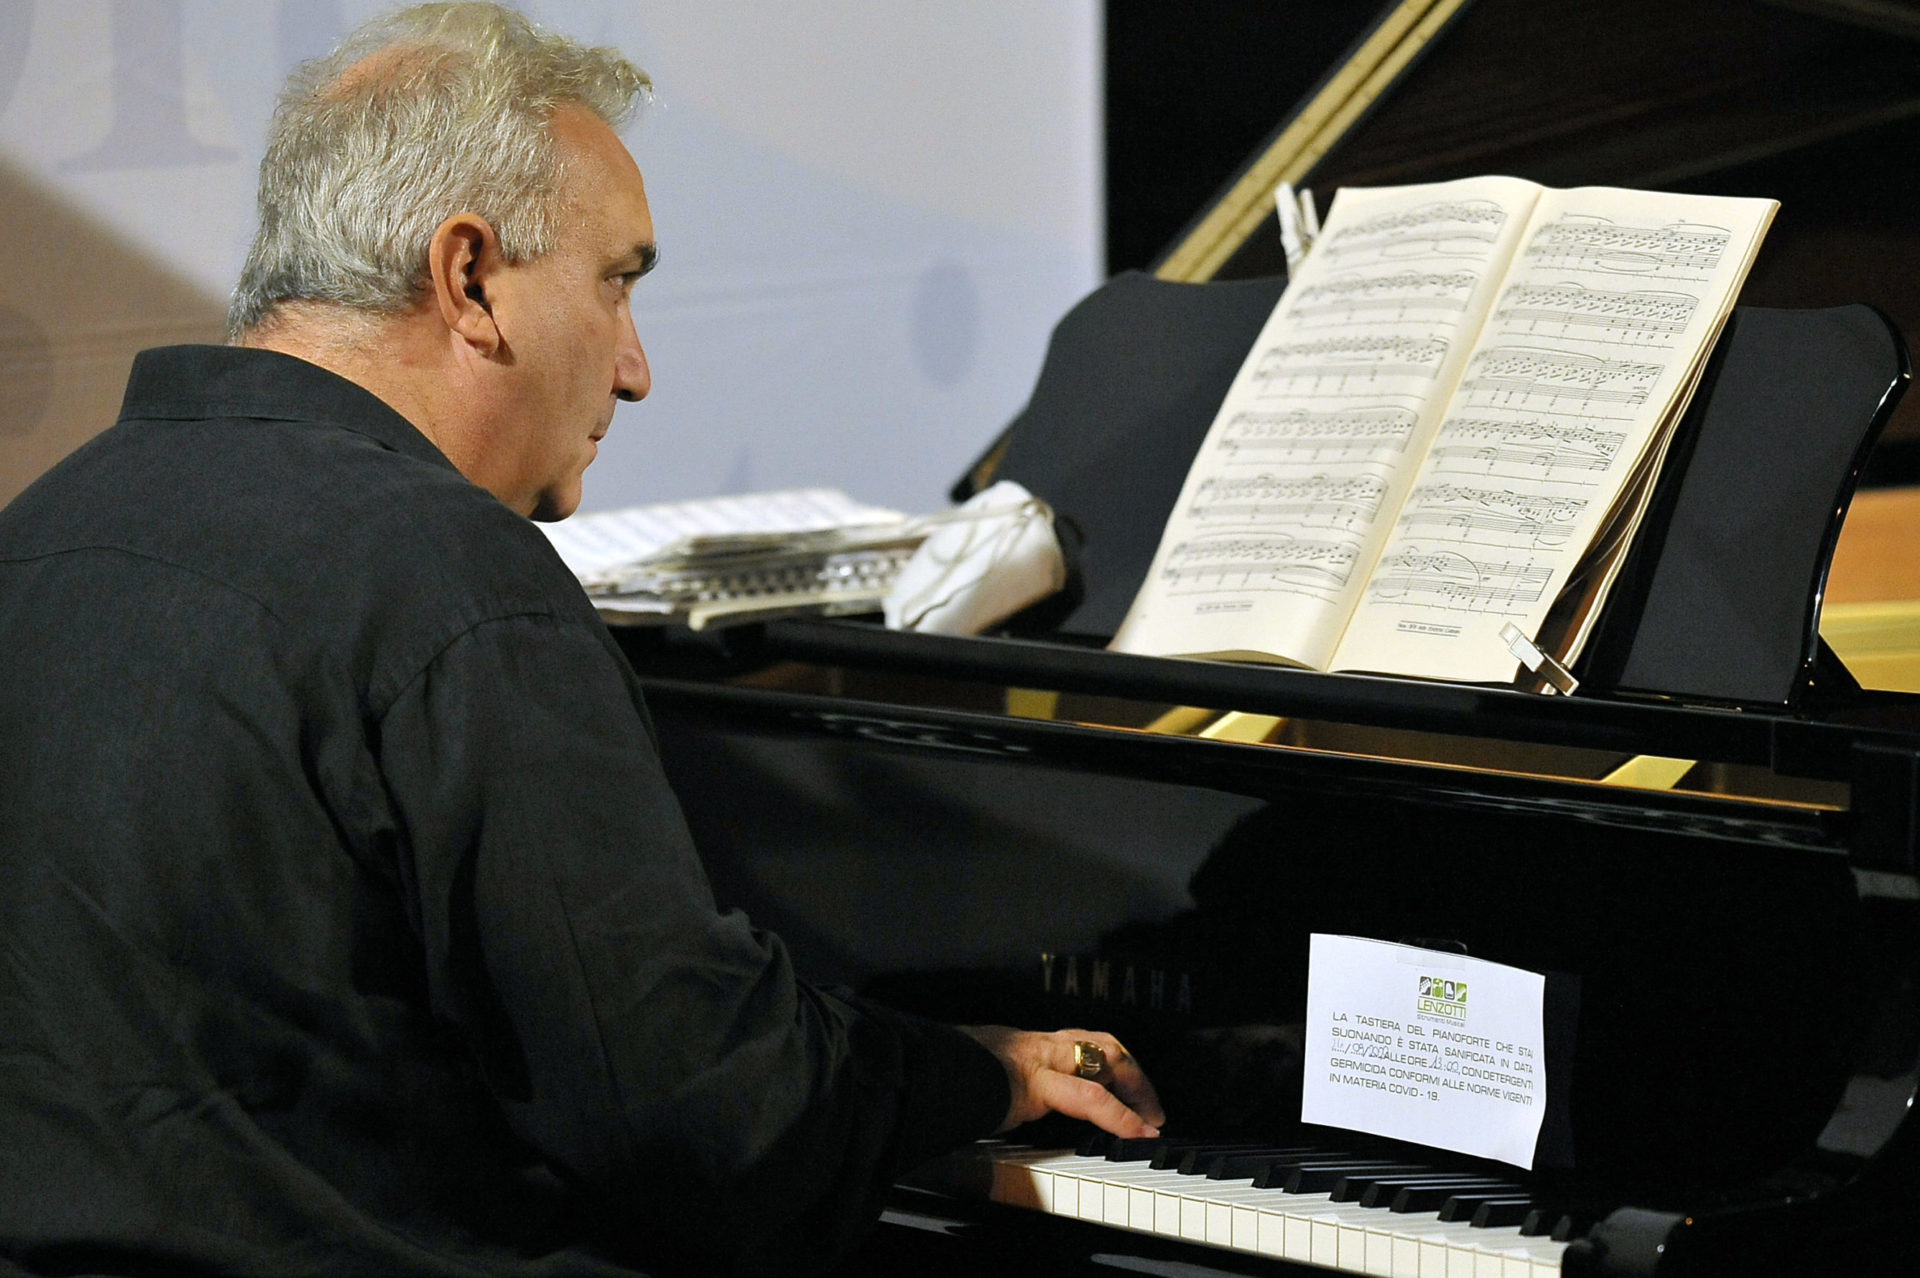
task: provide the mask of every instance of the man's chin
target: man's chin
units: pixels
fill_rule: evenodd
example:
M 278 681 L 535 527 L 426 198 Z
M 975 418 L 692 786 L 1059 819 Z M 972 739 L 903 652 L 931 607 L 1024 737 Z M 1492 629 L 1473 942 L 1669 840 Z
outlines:
M 555 522 L 566 518 L 575 513 L 580 503 L 582 494 L 580 485 L 576 483 L 564 492 L 542 492 L 529 516 L 533 521 L 546 522 Z

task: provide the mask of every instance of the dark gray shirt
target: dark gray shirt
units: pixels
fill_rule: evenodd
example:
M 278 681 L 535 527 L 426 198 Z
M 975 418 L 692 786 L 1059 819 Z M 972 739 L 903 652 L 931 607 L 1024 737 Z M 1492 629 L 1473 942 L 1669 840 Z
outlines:
M 796 979 L 780 941 L 717 909 L 658 762 L 635 676 L 540 531 L 464 478 L 405 420 L 361 388 L 302 361 L 268 352 L 185 346 L 141 355 L 119 421 L 0 511 L 0 1257 L 29 1269 L 121 1273 L 601 1273 L 638 1265 L 819 1265 L 856 1239 L 897 1168 L 992 1128 L 1009 1102 L 996 1060 L 958 1033 L 815 989 Z

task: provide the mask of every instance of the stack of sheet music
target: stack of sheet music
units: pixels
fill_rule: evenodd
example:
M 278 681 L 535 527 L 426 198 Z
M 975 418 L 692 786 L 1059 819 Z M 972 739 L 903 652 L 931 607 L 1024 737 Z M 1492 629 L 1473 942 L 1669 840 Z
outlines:
M 697 629 L 794 614 L 845 615 L 878 611 L 900 570 L 927 535 L 926 526 L 891 510 L 859 504 L 835 489 L 800 489 L 648 506 L 577 516 L 561 524 L 541 525 L 606 619 L 629 624 L 674 623 Z
M 803 614 L 834 616 L 881 612 L 890 628 L 957 634 L 975 634 L 1063 587 L 1068 575 L 1048 507 L 1019 485 L 1003 480 L 956 508 L 912 518 L 887 509 L 862 505 L 833 489 L 798 489 L 630 508 L 575 517 L 563 524 L 541 525 L 606 620 L 627 624 L 672 623 L 698 629 Z

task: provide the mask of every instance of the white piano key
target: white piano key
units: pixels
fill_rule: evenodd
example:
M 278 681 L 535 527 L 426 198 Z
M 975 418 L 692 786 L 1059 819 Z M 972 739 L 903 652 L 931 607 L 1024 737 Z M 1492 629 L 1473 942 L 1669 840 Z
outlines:
M 1390 1258 L 1383 1271 L 1395 1278 L 1422 1278 L 1421 1247 L 1423 1240 L 1447 1245 L 1462 1226 L 1438 1221 L 1437 1213 L 1415 1216 L 1397 1216 L 1387 1213 L 1386 1219 L 1369 1225 L 1369 1257 L 1379 1250 L 1387 1252 Z M 1438 1273 L 1445 1274 L 1444 1252 L 1436 1252 Z
M 1204 1199 L 1186 1193 L 1182 1198 L 1180 1237 L 1185 1240 L 1202 1243 L 1207 1241 L 1206 1226 L 1207 1203 Z
M 1279 1258 L 1285 1258 L 1285 1235 L 1286 1217 L 1282 1212 L 1262 1209 L 1258 1215 L 1256 1249 L 1259 1254 Z
M 1206 1242 L 1212 1246 L 1226 1248 L 1231 1247 L 1232 1237 L 1232 1226 L 1231 1205 L 1212 1198 L 1207 1198 L 1207 1221 Z
M 1251 1178 L 1220 1182 L 1136 1163 L 1119 1163 L 1067 1153 L 995 1151 L 994 1200 L 1200 1244 L 1386 1278 L 1556 1278 L 1564 1245 L 1548 1239 L 1520 1237 L 1517 1228 L 1476 1229 L 1466 1222 L 1439 1222 L 1437 1212 L 1395 1214 L 1383 1208 L 1333 1202 L 1330 1194 L 1288 1194 L 1277 1188 L 1254 1188 Z

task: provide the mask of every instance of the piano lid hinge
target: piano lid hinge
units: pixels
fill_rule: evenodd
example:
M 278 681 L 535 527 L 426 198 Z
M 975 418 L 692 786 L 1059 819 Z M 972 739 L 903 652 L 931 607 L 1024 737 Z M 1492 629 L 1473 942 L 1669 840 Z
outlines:
M 1850 859 L 1854 869 L 1912 876 L 1916 871 L 1916 844 L 1920 837 L 1920 757 L 1911 748 L 1860 741 L 1853 746 L 1850 782 Z

